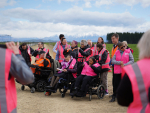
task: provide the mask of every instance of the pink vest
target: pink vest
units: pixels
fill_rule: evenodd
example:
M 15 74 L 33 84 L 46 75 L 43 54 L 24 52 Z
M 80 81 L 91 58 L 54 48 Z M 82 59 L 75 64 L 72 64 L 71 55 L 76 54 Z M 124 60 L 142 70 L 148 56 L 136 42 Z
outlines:
M 42 50 L 46 52 L 46 55 L 49 51 L 50 50 L 45 48 Z M 39 55 L 37 55 L 36 58 L 39 58 Z M 40 48 L 36 49 L 38 52 L 39 49 Z
M 116 57 L 116 61 L 123 61 L 124 64 L 129 62 L 129 56 L 130 50 L 127 49 L 123 52 L 122 57 L 120 52 L 118 49 L 115 53 Z M 114 73 L 117 74 L 121 74 L 122 72 L 122 70 L 121 65 L 118 65 L 114 64 Z
M 59 52 L 59 60 L 58 60 L 60 64 L 64 59 L 63 51 L 65 50 L 63 48 L 60 44 L 59 46 L 59 50 L 58 48 Z M 68 48 L 66 47 L 70 48 L 70 45 L 66 44 L 65 48 Z
M 83 57 L 82 58 L 80 58 L 78 58 L 78 62 L 82 62 L 82 60 L 82 59 L 83 58 L 85 57 L 83 56 L 82 56 L 80 52 L 78 52 L 78 57 L 79 57 Z M 83 59 L 83 63 L 84 62 L 89 60 L 90 56 L 89 54 L 89 56 L 84 59 Z M 86 48 L 88 49 L 84 50 L 85 53 L 87 51 L 91 48 Z M 86 60 L 85 61 L 85 59 L 86 59 Z
M 27 53 L 29 54 L 30 60 L 31 61 L 32 60 L 30 56 L 31 53 L 30 48 L 28 45 Z
M 93 69 L 86 63 L 88 62 L 84 62 L 84 66 L 82 71 L 81 74 L 83 75 L 92 76 L 96 76 L 98 74 L 96 73 L 95 73 Z M 95 63 L 93 66 L 97 67 L 100 66 L 98 63 Z
M 110 62 L 110 58 L 108 50 L 106 50 L 104 47 L 100 52 L 99 54 L 98 54 L 98 50 L 96 54 L 97 55 L 100 55 L 99 56 L 99 62 L 102 58 L 102 56 L 105 51 L 107 51 L 108 55 L 107 54 L 107 58 L 105 64 L 102 64 L 101 68 L 103 69 L 107 68 L 110 69 L 109 62 Z
M 9 73 L 11 65 L 11 58 L 12 52 L 10 50 L 6 49 L 4 49 L 0 48 L 0 54 L 1 52 L 0 57 L 1 57 L 0 64 L 1 65 L 0 68 L 0 113 L 16 113 L 17 101 L 17 96 L 15 84 L 14 78 L 12 75 L 9 80 L 8 77 L 9 79 Z
M 73 69 L 76 63 L 76 59 L 73 59 L 69 67 L 69 69 Z M 77 75 L 76 77 L 77 73 L 72 73 L 73 77 L 76 78 L 77 78 Z
M 131 82 L 133 97 L 133 102 L 129 105 L 128 110 L 127 112 L 130 113 L 150 113 L 150 103 L 148 101 L 148 89 L 150 86 L 150 68 L 149 70 L 150 64 L 150 59 L 143 59 L 139 61 L 138 62 L 133 64 L 134 65 L 129 65 L 123 68 L 123 73 L 126 73 L 128 76 Z

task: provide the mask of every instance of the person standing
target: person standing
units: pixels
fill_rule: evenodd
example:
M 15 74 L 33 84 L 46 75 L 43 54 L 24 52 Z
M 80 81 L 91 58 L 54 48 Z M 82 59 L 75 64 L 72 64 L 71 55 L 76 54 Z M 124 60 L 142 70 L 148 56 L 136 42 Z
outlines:
M 33 56 L 37 57 L 35 59 L 35 60 L 39 60 L 39 52 L 41 51 L 45 51 L 46 53 L 46 58 L 50 59 L 51 61 L 51 56 L 49 54 L 49 49 L 47 49 L 44 47 L 44 43 L 43 42 L 39 42 L 38 44 L 38 48 L 33 52 Z
M 104 86 L 105 91 L 105 95 L 108 95 L 108 91 L 107 80 L 108 71 L 110 70 L 109 61 L 110 63 L 110 58 L 108 50 L 106 50 L 102 44 L 97 44 L 97 52 L 95 56 L 94 56 L 96 60 L 97 60 L 101 67 L 101 73 L 100 73 L 102 81 L 102 85 Z
M 29 45 L 28 47 L 26 43 L 24 43 L 20 45 L 19 49 L 21 52 L 21 54 L 25 60 L 28 66 L 29 65 L 31 64 L 31 58 L 32 54 L 34 51 Z
M 126 66 L 130 64 L 134 63 L 134 59 L 132 54 L 130 50 L 125 48 L 125 44 L 121 42 L 119 43 L 118 44 L 118 49 L 115 53 L 112 59 L 112 64 L 114 64 L 114 77 L 113 75 L 114 79 L 113 77 L 114 81 L 113 88 L 114 90 L 112 98 L 110 101 L 110 102 L 114 102 L 117 94 L 116 93 L 116 92 L 121 80 L 122 67 Z
M 6 43 L 7 49 L 1 48 L 0 49 L 0 59 L 1 57 L 0 63 L 1 67 L 0 65 L 0 113 L 17 113 L 17 95 L 14 78 L 15 78 L 22 84 L 28 84 L 33 83 L 34 79 L 33 73 L 32 72 L 26 63 L 24 59 L 19 53 L 19 44 L 18 42 L 17 47 L 14 42 L 8 42 L 10 43 Z
M 144 33 L 144 34 L 141 38 L 137 46 L 139 50 L 139 61 L 131 65 L 129 65 L 123 68 L 122 73 L 122 80 L 118 88 L 117 92 L 117 96 L 118 104 L 122 105 L 123 106 L 128 106 L 128 108 L 127 113 L 150 113 L 150 76 L 150 68 L 149 70 L 150 64 L 150 30 Z
M 57 53 L 58 48 L 61 43 L 62 38 L 64 38 L 64 36 L 65 35 L 61 34 L 59 36 L 59 41 L 57 41 L 53 48 L 54 55 L 53 55 L 54 57 L 54 59 Z
M 67 44 L 67 42 L 66 38 L 62 38 L 61 43 L 58 48 L 56 56 L 55 60 L 56 58 L 57 62 L 58 60 L 60 64 L 64 59 L 65 58 L 63 54 L 63 52 L 65 49 L 69 49 L 70 47 L 71 46 Z
M 93 56 L 95 56 L 96 52 L 96 46 L 91 42 L 93 41 L 89 40 L 87 41 L 89 46 L 90 46 L 91 54 L 89 57 L 89 58 Z

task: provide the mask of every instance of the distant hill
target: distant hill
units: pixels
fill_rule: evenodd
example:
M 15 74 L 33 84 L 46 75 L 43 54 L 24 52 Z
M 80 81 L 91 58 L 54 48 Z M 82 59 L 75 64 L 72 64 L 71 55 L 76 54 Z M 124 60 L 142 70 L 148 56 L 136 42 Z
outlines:
M 55 42 L 59 40 L 59 36 L 56 36 L 58 35 L 48 37 L 40 38 L 33 37 L 29 38 L 20 38 L 22 37 L 18 38 L 12 37 L 9 35 L 0 35 L 0 42 L 12 41 L 16 42 L 20 41 L 18 42 L 41 42 L 39 41 L 44 42 Z M 81 36 L 70 36 L 66 35 L 65 37 L 69 43 L 70 42 L 73 40 L 75 40 L 79 42 L 83 39 L 88 40 L 89 39 L 93 41 L 93 42 L 97 42 L 98 37 L 101 37 L 97 35 L 93 35 Z M 103 37 L 104 41 L 107 42 L 106 37 L 107 36 L 100 36 Z

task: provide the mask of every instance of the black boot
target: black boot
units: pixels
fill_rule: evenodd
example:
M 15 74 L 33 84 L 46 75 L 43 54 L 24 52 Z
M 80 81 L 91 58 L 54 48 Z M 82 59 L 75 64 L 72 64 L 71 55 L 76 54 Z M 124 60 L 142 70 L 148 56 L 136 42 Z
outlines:
M 108 102 L 115 102 L 115 96 L 112 96 L 112 99 Z
M 78 88 L 77 87 L 73 89 L 75 90 L 71 93 L 70 92 L 70 96 L 75 96 L 78 92 Z

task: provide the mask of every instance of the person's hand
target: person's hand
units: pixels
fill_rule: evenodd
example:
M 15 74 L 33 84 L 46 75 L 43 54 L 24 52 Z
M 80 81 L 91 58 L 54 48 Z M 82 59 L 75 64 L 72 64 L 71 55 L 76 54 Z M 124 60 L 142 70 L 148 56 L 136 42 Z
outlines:
M 112 68 L 112 65 L 110 65 L 110 68 Z
M 56 70 L 59 71 L 59 69 Z
M 64 72 L 67 72 L 67 69 L 63 69 Z
M 40 52 L 41 50 L 42 49 L 37 50 Z
M 77 48 L 80 49 L 80 47 Z
M 31 57 L 32 57 L 32 54 L 28 55 Z
M 82 64 L 82 66 L 85 66 L 85 64 Z
M 17 46 L 14 42 L 8 42 L 7 44 L 6 42 L 6 47 L 14 52 L 14 54 L 19 54 L 19 42 L 17 42 Z
M 123 65 L 123 61 L 122 62 L 121 60 L 120 65 Z
M 36 61 L 40 59 L 39 58 L 35 58 Z
M 123 69 L 124 65 L 124 64 L 122 64 L 121 66 Z

